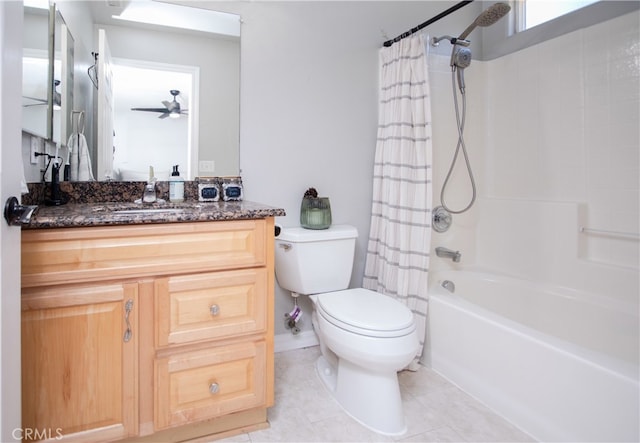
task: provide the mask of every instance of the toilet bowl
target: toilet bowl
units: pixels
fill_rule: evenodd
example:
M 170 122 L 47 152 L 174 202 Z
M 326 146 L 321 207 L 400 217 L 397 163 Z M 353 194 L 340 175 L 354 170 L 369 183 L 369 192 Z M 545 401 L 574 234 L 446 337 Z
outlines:
M 311 296 L 315 309 L 313 317 L 314 329 L 323 348 L 322 356 L 316 364 L 318 374 L 325 385 L 349 415 L 370 429 L 382 434 L 394 436 L 405 434 L 406 429 L 397 372 L 407 366 L 415 356 L 419 345 L 412 313 L 406 306 L 387 296 L 361 288 L 353 289 Z M 346 310 L 337 312 L 327 301 Z
M 300 228 L 284 228 L 276 239 L 276 276 L 281 287 L 299 295 L 309 295 L 313 304 L 312 323 L 319 340 L 322 354 L 316 364 L 318 375 L 331 394 L 350 416 L 368 428 L 381 434 L 395 436 L 404 434 L 406 429 L 397 372 L 407 366 L 417 354 L 419 345 L 413 314 L 406 306 L 391 297 L 363 288 L 346 289 L 351 274 L 357 231 L 353 227 L 341 225 L 332 227 L 322 232 L 305 230 Z

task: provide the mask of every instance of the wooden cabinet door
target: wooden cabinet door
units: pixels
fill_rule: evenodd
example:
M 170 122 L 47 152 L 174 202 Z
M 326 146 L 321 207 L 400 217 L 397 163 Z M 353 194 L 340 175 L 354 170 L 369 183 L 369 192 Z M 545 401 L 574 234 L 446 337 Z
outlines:
M 45 288 L 23 289 L 22 300 L 22 411 L 23 429 L 37 430 L 42 435 L 88 441 L 109 440 L 123 438 L 137 433 L 137 312 L 137 285 L 111 283 L 86 286 L 64 286 Z

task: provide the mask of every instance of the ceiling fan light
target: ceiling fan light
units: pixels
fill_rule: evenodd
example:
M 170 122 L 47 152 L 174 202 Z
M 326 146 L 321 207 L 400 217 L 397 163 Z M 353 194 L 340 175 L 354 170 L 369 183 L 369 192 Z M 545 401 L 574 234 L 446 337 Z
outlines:
M 180 118 L 180 112 L 178 111 L 171 111 L 169 115 L 170 118 L 175 118 L 173 119 Z

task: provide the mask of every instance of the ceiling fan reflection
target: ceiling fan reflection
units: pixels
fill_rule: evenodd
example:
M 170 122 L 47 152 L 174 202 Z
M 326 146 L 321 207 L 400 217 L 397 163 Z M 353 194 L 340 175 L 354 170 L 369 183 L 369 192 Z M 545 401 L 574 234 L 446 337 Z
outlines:
M 162 101 L 164 108 L 131 108 L 131 110 L 136 111 L 157 112 L 162 114 L 158 117 L 162 119 L 169 117 L 174 118 L 178 118 L 182 115 L 188 114 L 188 109 L 181 109 L 180 103 L 177 101 L 176 97 L 181 94 L 179 90 L 170 90 L 170 92 L 173 97 L 173 101 Z

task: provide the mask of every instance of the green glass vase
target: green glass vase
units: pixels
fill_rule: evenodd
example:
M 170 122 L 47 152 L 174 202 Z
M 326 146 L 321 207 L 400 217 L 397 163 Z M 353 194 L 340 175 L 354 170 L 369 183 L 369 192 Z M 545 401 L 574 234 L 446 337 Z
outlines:
M 300 213 L 300 223 L 303 228 L 320 230 L 329 228 L 332 222 L 330 202 L 328 197 L 319 197 L 317 198 L 303 198 L 302 201 Z

